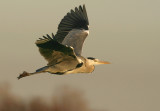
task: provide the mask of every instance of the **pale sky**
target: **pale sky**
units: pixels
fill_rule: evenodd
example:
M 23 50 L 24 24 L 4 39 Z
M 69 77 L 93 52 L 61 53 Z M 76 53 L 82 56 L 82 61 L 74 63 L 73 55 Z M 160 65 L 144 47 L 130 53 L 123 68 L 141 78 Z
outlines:
M 34 96 L 41 96 L 50 97 L 56 88 L 61 86 L 66 85 L 83 90 L 88 101 L 93 109 L 105 109 L 109 111 L 156 111 L 160 110 L 159 106 L 160 102 L 160 22 L 160 0 L 78 0 L 33 0 L 13 0 L 15 1 L 0 0 L 0 48 L 1 52 L 0 65 L 1 69 L 0 82 L 9 82 L 12 87 L 12 91 L 16 94 L 26 98 Z M 38 38 L 45 34 L 56 33 L 59 22 L 70 9 L 83 4 L 86 5 L 90 26 L 90 34 L 85 42 L 82 55 L 86 57 L 90 56 L 98 58 L 102 60 L 110 61 L 113 64 L 107 65 L 97 66 L 95 70 L 92 74 L 75 74 L 62 76 L 52 75 L 46 73 L 24 78 L 20 80 L 17 80 L 17 76 L 24 71 L 33 72 L 37 69 L 46 65 L 47 63 L 39 53 L 38 49 L 34 43 Z

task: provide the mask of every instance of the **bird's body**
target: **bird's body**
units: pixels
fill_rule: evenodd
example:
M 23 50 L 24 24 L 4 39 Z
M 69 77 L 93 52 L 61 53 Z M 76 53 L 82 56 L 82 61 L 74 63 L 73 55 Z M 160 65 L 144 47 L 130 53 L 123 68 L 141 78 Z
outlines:
M 90 62 L 86 59 L 82 57 L 78 57 L 78 59 L 79 59 L 84 63 L 80 63 L 76 64 L 78 63 L 74 63 L 71 61 L 67 61 L 69 60 L 63 61 L 63 62 L 56 65 L 55 65 L 48 67 L 49 68 L 44 71 L 54 74 L 66 74 L 81 73 L 89 73 L 93 72 L 94 68 L 94 65 L 88 63 Z
M 109 64 L 109 62 L 99 61 L 99 60 L 92 57 L 86 58 L 82 57 L 81 55 L 82 51 L 82 47 L 85 40 L 89 33 L 89 23 L 85 6 L 83 4 L 83 7 L 81 6 L 75 8 L 75 11 L 71 10 L 71 12 L 66 15 L 61 21 L 58 27 L 58 30 L 56 35 L 54 36 L 52 32 L 52 37 L 47 34 L 47 36 L 43 36 L 43 38 L 39 38 L 39 40 L 37 40 L 35 44 L 38 46 L 40 54 L 45 58 L 48 62 L 47 66 L 45 66 L 37 70 L 33 73 L 28 73 L 24 71 L 23 73 L 19 75 L 18 79 L 22 78 L 23 77 L 35 74 L 40 73 L 48 72 L 52 74 L 57 74 L 59 75 L 77 73 L 90 73 L 94 71 L 94 65 L 97 64 Z

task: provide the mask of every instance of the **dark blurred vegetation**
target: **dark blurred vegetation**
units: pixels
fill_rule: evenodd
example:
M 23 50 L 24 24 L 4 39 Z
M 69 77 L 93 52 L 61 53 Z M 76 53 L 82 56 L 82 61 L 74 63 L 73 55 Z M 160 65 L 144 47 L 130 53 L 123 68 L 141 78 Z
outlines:
M 94 111 L 89 108 L 88 104 L 83 95 L 83 92 L 81 91 L 76 90 L 72 88 L 64 86 L 65 87 L 58 88 L 54 94 L 55 95 L 51 97 L 50 100 L 47 101 L 47 100 L 41 97 L 36 97 L 32 98 L 29 100 L 25 100 L 21 98 L 17 95 L 13 94 L 10 89 L 10 85 L 6 84 L 0 84 L 0 111 Z

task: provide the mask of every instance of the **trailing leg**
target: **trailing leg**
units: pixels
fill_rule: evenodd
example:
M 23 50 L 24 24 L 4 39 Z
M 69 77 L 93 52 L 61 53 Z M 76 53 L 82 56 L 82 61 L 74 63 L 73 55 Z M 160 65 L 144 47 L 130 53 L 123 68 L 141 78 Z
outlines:
M 43 67 L 39 69 L 36 70 L 36 72 L 30 73 L 29 73 L 25 71 L 16 78 L 20 79 L 24 77 L 29 76 L 40 73 L 47 72 L 44 70 L 48 69 L 48 66 L 44 66 L 46 67 Z
M 42 73 L 43 72 L 39 72 L 29 73 L 25 71 L 16 78 L 20 79 L 27 76 L 33 75 L 38 73 Z

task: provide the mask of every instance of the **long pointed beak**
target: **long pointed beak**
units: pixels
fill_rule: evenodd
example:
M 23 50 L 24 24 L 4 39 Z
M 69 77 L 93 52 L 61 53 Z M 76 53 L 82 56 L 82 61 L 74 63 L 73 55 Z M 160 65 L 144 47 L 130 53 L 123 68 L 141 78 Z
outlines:
M 98 61 L 98 64 L 112 64 L 110 62 L 106 61 Z

